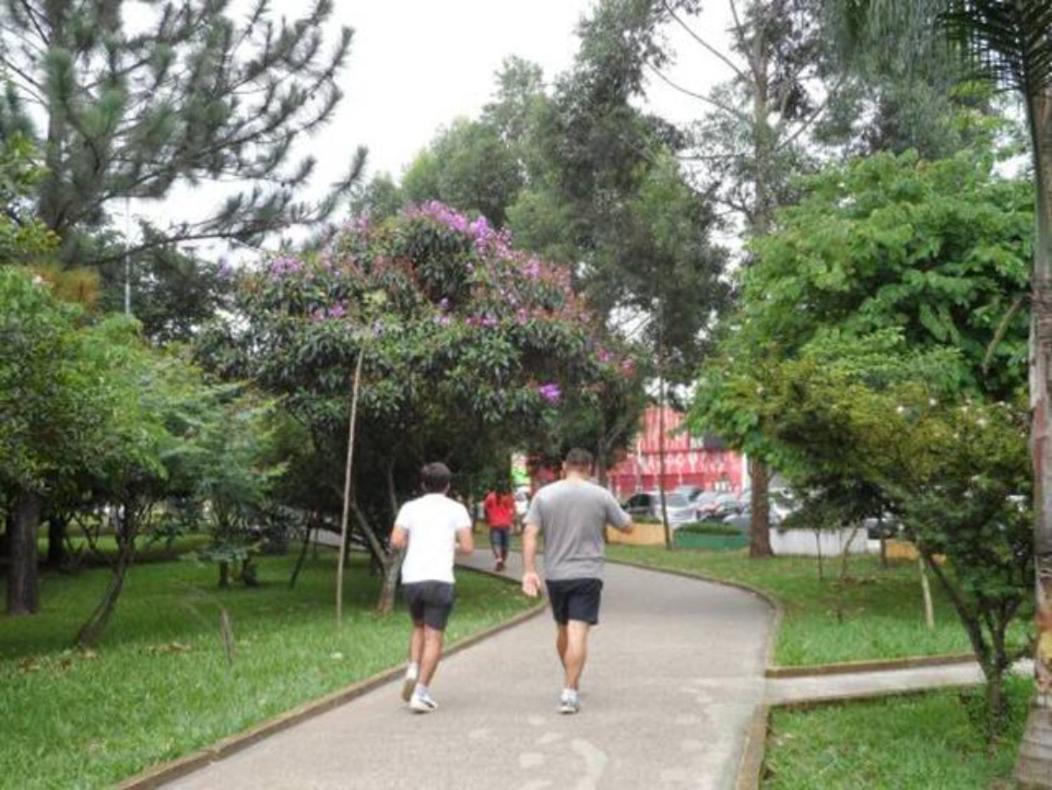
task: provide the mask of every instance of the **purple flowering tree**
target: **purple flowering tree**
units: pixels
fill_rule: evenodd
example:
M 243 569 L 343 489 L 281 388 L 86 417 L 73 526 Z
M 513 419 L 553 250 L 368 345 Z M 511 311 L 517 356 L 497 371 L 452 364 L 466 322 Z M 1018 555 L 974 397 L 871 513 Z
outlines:
M 530 449 L 551 439 L 563 413 L 601 407 L 605 394 L 639 386 L 631 359 L 602 347 L 600 325 L 571 287 L 569 272 L 515 248 L 508 233 L 491 227 L 484 218 L 473 219 L 433 201 L 374 226 L 365 221 L 352 222 L 325 251 L 308 257 L 283 257 L 263 262 L 256 271 L 242 275 L 234 296 L 236 311 L 204 333 L 200 349 L 209 366 L 227 376 L 250 379 L 283 399 L 288 409 L 310 430 L 316 452 L 330 461 L 331 474 L 317 481 L 319 508 L 338 514 L 347 441 L 348 400 L 358 353 L 363 353 L 354 472 L 349 500 L 354 523 L 386 571 L 380 609 L 390 609 L 398 563 L 386 552 L 386 537 L 399 503 L 414 490 L 418 468 L 428 460 L 445 459 L 458 475 L 467 475 L 515 449 Z

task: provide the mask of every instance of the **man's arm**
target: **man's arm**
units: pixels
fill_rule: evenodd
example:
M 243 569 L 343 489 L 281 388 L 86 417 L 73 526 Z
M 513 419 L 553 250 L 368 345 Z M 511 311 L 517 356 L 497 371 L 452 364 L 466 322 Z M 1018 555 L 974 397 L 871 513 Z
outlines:
M 397 551 L 400 551 L 406 548 L 408 544 L 409 534 L 407 530 L 401 527 L 396 524 L 393 529 L 390 536 L 390 547 Z
M 630 534 L 634 529 L 634 523 L 630 515 L 627 511 L 623 510 L 613 495 L 608 493 L 607 512 L 607 523 L 611 526 L 626 534 Z
M 473 535 L 471 527 L 469 526 L 457 530 L 455 534 L 456 536 L 456 550 L 461 554 L 471 554 L 474 550 Z
M 523 533 L 523 552 L 524 572 L 522 582 L 522 590 L 528 597 L 535 597 L 540 594 L 541 584 L 540 578 L 536 571 L 537 537 L 540 529 L 537 523 L 528 520 Z

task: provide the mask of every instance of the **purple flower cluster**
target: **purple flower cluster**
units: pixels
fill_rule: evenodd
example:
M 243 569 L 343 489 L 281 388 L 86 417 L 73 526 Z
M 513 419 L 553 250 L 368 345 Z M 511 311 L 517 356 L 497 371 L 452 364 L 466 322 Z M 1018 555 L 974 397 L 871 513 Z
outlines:
M 600 362 L 605 364 L 611 362 L 613 359 L 613 354 L 605 348 L 600 348 L 597 353 L 597 357 Z
M 542 271 L 540 259 L 534 257 L 529 259 L 523 270 L 523 274 L 529 278 L 534 279 L 540 279 Z
M 511 236 L 507 230 L 494 230 L 484 216 L 479 216 L 469 227 L 469 233 L 474 240 L 476 249 L 480 254 L 487 254 L 508 255 L 511 251 Z
M 271 261 L 268 267 L 268 272 L 271 278 L 275 279 L 284 277 L 301 272 L 304 267 L 303 262 L 294 256 L 282 256 L 276 258 Z
M 507 255 L 511 250 L 511 234 L 505 230 L 495 230 L 484 217 L 480 216 L 472 221 L 468 217 L 439 201 L 433 200 L 410 208 L 406 213 L 408 217 L 429 219 L 458 233 L 471 237 L 479 254 L 493 253 Z
M 347 306 L 342 303 L 338 303 L 327 308 L 317 308 L 311 311 L 311 320 L 316 323 L 328 320 L 337 320 L 347 315 Z
M 499 326 L 499 321 L 495 316 L 488 314 L 480 316 L 472 316 L 466 319 L 465 323 L 470 326 L 479 326 L 487 328 L 493 328 Z
M 546 401 L 551 404 L 556 404 L 561 400 L 562 394 L 560 386 L 556 383 L 552 382 L 537 387 L 538 394 Z
M 457 232 L 465 234 L 469 231 L 470 223 L 466 216 L 456 211 L 440 201 L 432 200 L 408 209 L 406 213 L 409 218 L 427 218 Z

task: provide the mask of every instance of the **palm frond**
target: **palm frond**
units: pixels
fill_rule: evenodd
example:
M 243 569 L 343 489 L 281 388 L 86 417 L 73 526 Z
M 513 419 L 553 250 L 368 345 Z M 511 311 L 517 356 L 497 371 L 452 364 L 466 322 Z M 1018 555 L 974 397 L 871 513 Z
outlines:
M 1047 0 L 951 0 L 947 11 L 941 18 L 953 40 L 962 45 L 984 72 L 1002 85 L 1033 95 L 1052 84 L 1052 4 Z
M 1052 84 L 1052 0 L 828 0 L 841 33 L 849 40 L 860 41 L 867 37 L 882 36 L 909 37 L 909 46 L 924 47 L 923 38 L 930 40 L 932 28 L 941 27 L 947 32 L 950 42 L 978 68 L 982 75 L 1004 88 L 1017 89 L 1031 96 Z

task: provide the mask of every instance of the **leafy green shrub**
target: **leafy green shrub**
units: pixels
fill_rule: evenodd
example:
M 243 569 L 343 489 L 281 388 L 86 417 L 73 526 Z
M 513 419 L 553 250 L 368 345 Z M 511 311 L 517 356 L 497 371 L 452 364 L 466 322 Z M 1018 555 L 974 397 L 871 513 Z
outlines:
M 697 534 L 724 536 L 737 536 L 742 534 L 741 530 L 734 527 L 725 525 L 719 522 L 693 522 L 680 526 L 676 531 Z

